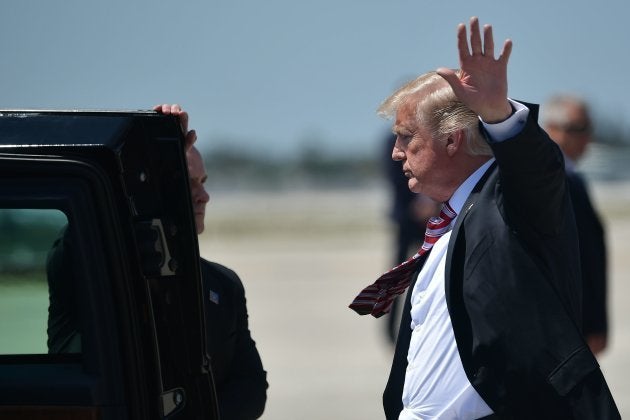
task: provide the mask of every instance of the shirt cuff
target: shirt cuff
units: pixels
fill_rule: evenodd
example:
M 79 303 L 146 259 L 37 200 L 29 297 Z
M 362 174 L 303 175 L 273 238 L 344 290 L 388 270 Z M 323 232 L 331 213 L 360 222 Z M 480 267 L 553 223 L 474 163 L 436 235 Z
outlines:
M 488 135 L 488 140 L 495 143 L 504 141 L 515 136 L 520 133 L 525 125 L 529 114 L 529 110 L 525 105 L 508 98 L 509 101 L 515 111 L 508 119 L 499 123 L 493 124 L 486 123 L 480 119 Z

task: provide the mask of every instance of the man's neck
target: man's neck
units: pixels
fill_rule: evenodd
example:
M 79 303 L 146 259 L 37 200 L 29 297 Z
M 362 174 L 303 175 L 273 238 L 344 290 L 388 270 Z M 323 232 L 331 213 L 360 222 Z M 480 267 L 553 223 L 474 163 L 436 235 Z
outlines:
M 450 184 L 450 192 L 446 198 L 441 201 L 447 201 L 460 186 L 476 171 L 492 158 L 493 160 L 493 156 L 474 156 L 466 155 L 465 159 L 461 159 L 460 161 L 455 163 L 459 169 L 453 178 Z
M 494 158 L 488 159 L 464 180 L 449 199 L 449 203 L 456 213 L 460 213 L 465 202 L 468 198 L 475 186 L 484 175 L 492 164 Z

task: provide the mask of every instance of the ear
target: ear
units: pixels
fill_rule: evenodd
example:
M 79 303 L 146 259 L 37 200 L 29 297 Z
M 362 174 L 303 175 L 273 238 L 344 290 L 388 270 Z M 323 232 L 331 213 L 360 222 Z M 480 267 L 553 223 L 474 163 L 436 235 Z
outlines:
M 465 140 L 465 135 L 464 130 L 457 130 L 449 135 L 446 141 L 446 150 L 449 157 L 453 157 L 457 152 L 463 149 Z

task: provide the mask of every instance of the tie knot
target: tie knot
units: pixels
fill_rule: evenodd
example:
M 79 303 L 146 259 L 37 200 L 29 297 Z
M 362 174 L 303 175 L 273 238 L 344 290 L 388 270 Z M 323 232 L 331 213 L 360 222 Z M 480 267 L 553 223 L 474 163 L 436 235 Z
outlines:
M 441 210 L 440 217 L 444 219 L 444 220 L 448 220 L 449 224 L 457 215 L 457 214 L 454 209 L 450 206 L 448 202 L 445 202 Z
M 439 216 L 430 218 L 426 226 L 430 229 L 444 229 L 448 227 L 457 214 L 447 202 L 445 202 L 442 207 Z
M 427 223 L 427 227 L 425 233 L 425 239 L 421 248 L 418 252 L 418 256 L 430 250 L 440 237 L 448 231 L 452 220 L 458 215 L 446 201 L 442 207 L 439 217 L 432 217 Z

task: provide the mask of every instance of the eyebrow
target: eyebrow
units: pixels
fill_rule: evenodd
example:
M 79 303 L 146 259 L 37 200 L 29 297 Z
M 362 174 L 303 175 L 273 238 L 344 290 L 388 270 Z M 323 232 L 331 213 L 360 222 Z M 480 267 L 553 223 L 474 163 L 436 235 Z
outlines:
M 398 135 L 412 135 L 412 131 L 402 125 L 397 125 L 397 124 L 392 127 L 392 133 Z

